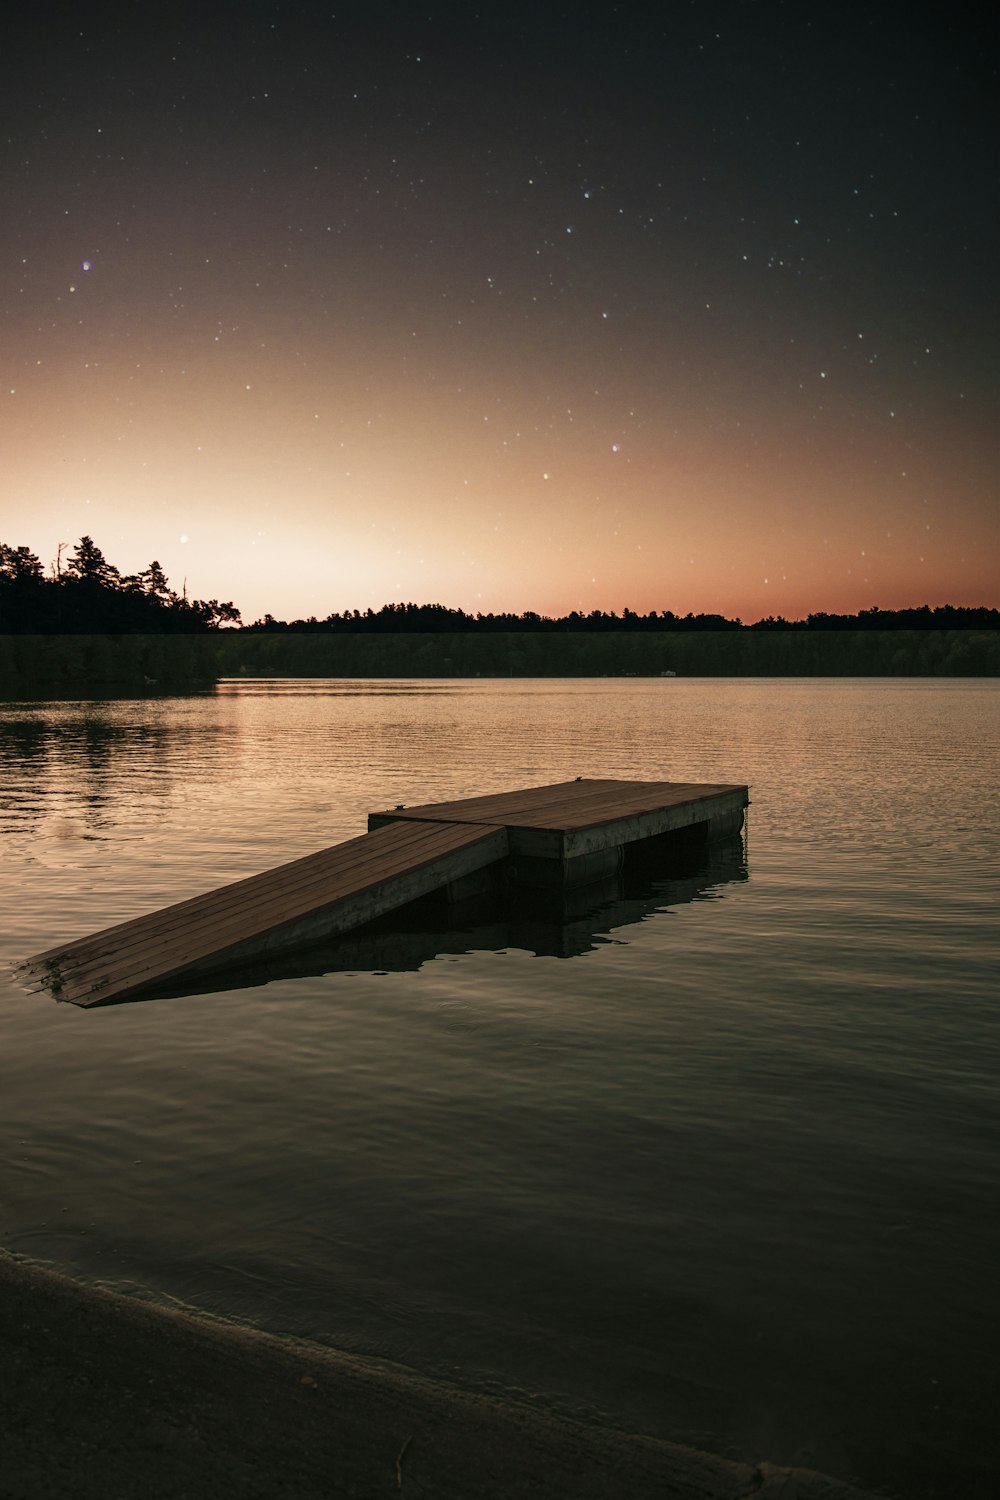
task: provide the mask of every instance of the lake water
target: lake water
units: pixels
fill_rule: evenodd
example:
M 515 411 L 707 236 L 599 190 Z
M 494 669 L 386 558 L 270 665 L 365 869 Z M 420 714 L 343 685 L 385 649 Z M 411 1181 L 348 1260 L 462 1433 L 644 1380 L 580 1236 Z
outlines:
M 1000 686 L 994 681 L 672 680 L 466 682 L 227 681 L 202 696 L 0 705 L 0 1007 L 1 1245 L 71 1273 L 391 1360 L 446 1379 L 743 1457 L 801 1462 L 917 1497 L 995 1494 L 1000 1142 L 998 988 L 1000 969 Z M 23 990 L 6 967 L 33 952 L 363 832 L 367 811 L 580 776 L 749 782 L 752 803 L 744 852 L 583 913 L 564 929 L 496 924 L 303 960 L 297 970 L 231 976 L 219 991 L 86 1011 Z

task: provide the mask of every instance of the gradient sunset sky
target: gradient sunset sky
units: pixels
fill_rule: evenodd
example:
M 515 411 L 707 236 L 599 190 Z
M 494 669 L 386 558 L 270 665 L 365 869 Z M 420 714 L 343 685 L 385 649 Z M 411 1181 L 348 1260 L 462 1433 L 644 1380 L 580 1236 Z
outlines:
M 746 3 L 637 5 L 341 5 L 37 6 L 6 26 L 0 63 L 2 275 L 0 290 L 0 540 L 32 547 L 45 564 L 87 532 L 124 573 L 159 559 L 176 588 L 286 618 L 413 600 L 480 610 L 667 609 L 743 617 L 944 603 L 1000 606 L 1000 505 L 997 492 L 995 43 L 961 6 Z

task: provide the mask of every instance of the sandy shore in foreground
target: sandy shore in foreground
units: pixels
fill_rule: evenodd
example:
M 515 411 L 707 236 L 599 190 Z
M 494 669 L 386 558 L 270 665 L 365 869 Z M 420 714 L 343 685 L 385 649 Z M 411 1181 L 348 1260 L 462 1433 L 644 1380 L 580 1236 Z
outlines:
M 228 1497 L 309 1500 L 419 1500 L 518 1500 L 522 1497 L 591 1500 L 859 1500 L 865 1492 L 810 1471 L 738 1463 L 657 1440 L 577 1423 L 517 1404 L 466 1393 L 384 1366 L 88 1287 L 0 1251 L 0 1496 L 7 1500 L 224 1500 Z

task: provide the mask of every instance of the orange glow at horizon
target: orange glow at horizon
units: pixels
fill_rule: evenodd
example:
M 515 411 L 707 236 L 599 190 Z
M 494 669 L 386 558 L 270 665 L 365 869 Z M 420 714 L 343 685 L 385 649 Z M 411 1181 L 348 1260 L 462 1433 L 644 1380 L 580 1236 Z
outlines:
M 63 357 L 41 363 L 0 408 L 4 455 L 4 541 L 28 544 L 47 563 L 86 532 L 125 573 L 158 558 L 175 586 L 199 597 L 233 598 L 248 621 L 266 612 L 289 619 L 403 601 L 438 602 L 475 612 L 649 609 L 717 613 L 745 619 L 927 603 L 996 604 L 1000 530 L 986 472 L 976 472 L 985 437 L 959 404 L 929 437 L 919 415 L 860 422 L 848 395 L 829 390 L 823 415 L 779 389 L 770 397 L 711 371 L 694 399 L 679 370 L 670 387 L 653 393 L 619 373 L 597 386 L 556 362 L 528 391 L 484 357 L 457 382 L 446 349 L 377 362 L 364 347 L 289 353 L 266 342 L 235 357 L 209 350 L 161 351 L 155 364 L 104 362 L 82 372 Z

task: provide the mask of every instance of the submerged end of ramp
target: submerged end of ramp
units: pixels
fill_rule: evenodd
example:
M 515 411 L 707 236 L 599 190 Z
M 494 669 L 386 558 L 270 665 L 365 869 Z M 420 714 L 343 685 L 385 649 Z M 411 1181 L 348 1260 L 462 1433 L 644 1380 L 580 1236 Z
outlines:
M 143 1496 L 145 1500 L 248 1500 L 330 1500 L 330 1496 L 429 1496 L 445 1500 L 748 1500 L 876 1500 L 867 1492 L 808 1470 L 732 1461 L 655 1439 L 572 1421 L 531 1406 L 456 1390 L 392 1367 L 163 1308 L 77 1283 L 0 1251 L 0 1416 L 5 1434 L 3 1490 L 13 1500 L 107 1500 L 108 1495 Z

